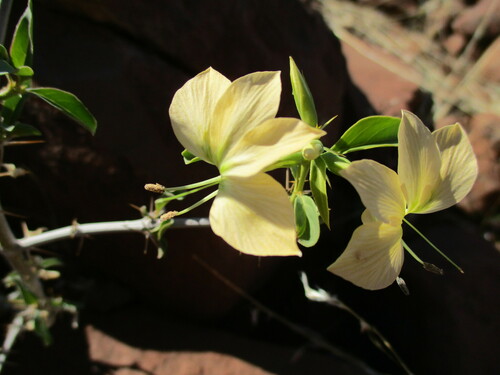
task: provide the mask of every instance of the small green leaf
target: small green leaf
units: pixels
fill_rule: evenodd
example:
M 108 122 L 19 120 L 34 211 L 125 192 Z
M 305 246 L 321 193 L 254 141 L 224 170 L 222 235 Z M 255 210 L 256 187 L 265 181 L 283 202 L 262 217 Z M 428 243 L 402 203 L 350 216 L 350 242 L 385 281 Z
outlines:
M 13 73 L 17 70 L 16 69 L 10 65 L 7 61 L 3 60 L 0 60 L 0 75 L 12 74 Z
M 45 258 L 41 261 L 40 266 L 41 268 L 46 269 L 48 268 L 61 266 L 64 264 L 57 258 Z
M 320 216 L 330 230 L 330 219 L 327 193 L 326 184 L 327 179 L 326 174 L 326 165 L 322 158 L 317 158 L 311 162 L 310 171 L 310 184 L 312 192 L 313 197 L 319 212 Z
M 321 158 L 325 164 L 328 170 L 333 173 L 339 175 L 340 171 L 346 168 L 350 165 L 350 161 L 346 158 L 330 150 L 321 155 Z
M 20 66 L 15 73 L 17 76 L 26 77 L 32 77 L 34 74 L 34 72 L 32 68 L 28 66 Z
M 19 275 L 14 281 L 18 288 L 26 305 L 32 305 L 37 304 L 38 300 L 35 294 L 32 293 L 29 289 L 25 287 L 24 283 L 21 281 Z
M 7 50 L 4 45 L 0 44 L 0 59 L 7 61 L 9 60 L 9 55 Z
M 23 137 L 40 136 L 41 132 L 33 126 L 28 124 L 18 123 L 14 124 L 16 125 L 12 125 L 5 128 L 5 133 L 6 131 L 7 138 L 11 139 Z
M 370 116 L 360 120 L 350 127 L 340 138 L 330 150 L 342 154 L 379 147 L 396 147 L 398 143 L 397 137 L 400 121 L 398 117 L 380 116 Z
M 9 97 L 3 101 L 3 107 L 1 108 L 0 115 L 3 119 L 4 124 L 9 125 L 13 124 L 19 116 L 21 112 L 25 99 L 24 95 L 18 94 Z
M 42 99 L 51 105 L 60 110 L 83 126 L 93 134 L 95 133 L 97 126 L 97 122 L 95 118 L 85 106 L 74 94 L 61 90 L 53 88 L 28 88 L 26 91 Z
M 318 212 L 316 205 L 311 197 L 304 195 L 298 195 L 294 202 L 294 208 L 298 238 L 298 242 L 305 247 L 312 247 L 317 243 L 320 233 L 320 228 Z
M 198 157 L 193 154 L 189 151 L 185 149 L 181 154 L 183 156 L 184 162 L 187 165 L 201 160 L 202 159 Z
M 317 125 L 318 120 L 313 98 L 304 76 L 302 74 L 299 70 L 292 57 L 290 57 L 290 77 L 293 95 L 298 112 L 302 121 L 314 127 Z
M 39 314 L 35 319 L 35 326 L 34 330 L 36 334 L 40 337 L 42 341 L 45 346 L 49 346 L 52 342 L 52 337 L 48 327 L 45 319 Z
M 31 65 L 33 53 L 33 36 L 32 13 L 32 5 L 31 0 L 29 0 L 27 7 L 19 20 L 15 30 L 10 49 L 11 60 L 14 66 L 18 68 L 24 65 Z

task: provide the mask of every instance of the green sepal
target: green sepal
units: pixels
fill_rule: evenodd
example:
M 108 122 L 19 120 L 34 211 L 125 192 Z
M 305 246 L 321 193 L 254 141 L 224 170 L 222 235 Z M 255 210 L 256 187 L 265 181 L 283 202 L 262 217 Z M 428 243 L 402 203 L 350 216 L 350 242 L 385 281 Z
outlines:
M 183 156 L 184 163 L 187 165 L 197 162 L 201 160 L 202 159 L 196 156 L 186 149 L 180 154 Z
M 32 2 L 29 0 L 27 7 L 18 22 L 16 26 L 10 49 L 10 55 L 12 64 L 17 68 L 26 65 L 31 65 L 33 54 L 33 36 L 32 13 Z
M 303 162 L 305 161 L 301 151 L 292 154 L 282 159 L 281 159 L 264 170 L 267 171 L 265 172 L 281 168 L 290 168 L 294 166 L 299 165 Z
M 167 204 L 171 199 L 168 198 L 170 197 L 163 197 L 155 200 L 155 211 L 160 212 Z
M 163 237 L 164 235 L 167 230 L 168 229 L 173 225 L 174 221 L 172 218 L 171 220 L 169 220 L 161 222 L 157 233 L 158 239 L 164 238 Z
M 157 227 L 150 231 L 155 235 L 157 242 L 157 259 L 161 259 L 164 255 L 167 248 L 167 242 L 165 238 L 164 237 L 165 232 L 171 227 L 174 221 L 175 220 L 170 220 L 164 221 L 160 223 Z
M 297 230 L 298 242 L 305 247 L 311 247 L 315 245 L 319 239 L 320 233 L 320 226 L 318 212 L 316 205 L 311 197 L 302 194 L 297 196 L 294 201 L 294 210 Z
M 327 187 L 326 164 L 321 158 L 317 158 L 311 162 L 310 169 L 310 185 L 312 192 L 313 197 L 315 202 L 321 218 L 330 230 L 330 219 L 328 202 Z
M 79 99 L 73 94 L 59 89 L 51 88 L 28 88 L 26 92 L 35 95 L 61 111 L 84 127 L 93 134 L 95 133 L 97 126 L 97 121 L 91 113 Z
M 6 138 L 11 139 L 23 137 L 40 136 L 42 133 L 32 125 L 21 123 L 16 123 L 16 124 L 5 127 L 5 134 Z
M 351 152 L 380 147 L 395 147 L 399 144 L 397 138 L 399 126 L 401 120 L 397 117 L 383 116 L 371 116 L 361 119 L 349 128 L 331 148 L 332 151 L 342 154 L 346 154 Z
M 2 59 L 0 59 L 0 75 L 12 74 L 12 73 L 16 72 L 16 68 L 15 68 L 9 64 L 6 60 Z
M 318 123 L 317 114 L 314 103 L 314 100 L 304 77 L 299 70 L 292 57 L 290 57 L 290 77 L 293 97 L 300 117 L 303 121 L 311 126 L 315 127 Z
M 327 169 L 334 174 L 339 175 L 340 171 L 348 167 L 351 162 L 346 158 L 332 151 L 327 149 L 328 151 L 321 155 L 320 157 L 325 164 Z

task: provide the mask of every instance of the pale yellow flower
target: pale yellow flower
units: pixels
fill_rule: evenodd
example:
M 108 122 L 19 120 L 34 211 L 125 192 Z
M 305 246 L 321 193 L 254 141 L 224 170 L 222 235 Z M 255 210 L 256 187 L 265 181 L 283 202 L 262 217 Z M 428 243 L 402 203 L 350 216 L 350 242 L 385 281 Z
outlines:
M 361 287 L 372 290 L 386 287 L 393 283 L 400 272 L 404 257 L 402 241 L 402 222 L 405 215 L 412 213 L 418 214 L 429 213 L 445 209 L 461 201 L 470 190 L 477 176 L 477 162 L 466 134 L 459 124 L 449 125 L 431 133 L 415 114 L 403 110 L 398 136 L 398 173 L 374 161 L 368 160 L 355 161 L 341 173 L 356 189 L 366 209 L 362 216 L 362 225 L 355 230 L 344 252 L 327 270 Z
M 245 253 L 255 255 L 301 255 L 297 244 L 293 209 L 287 193 L 279 183 L 263 171 L 277 161 L 301 149 L 325 133 L 293 118 L 275 118 L 280 101 L 281 85 L 280 72 L 258 72 L 246 75 L 232 82 L 214 69 L 209 68 L 186 83 L 174 96 L 169 112 L 174 132 L 181 144 L 194 155 L 209 163 L 213 164 L 220 170 L 221 178 L 218 192 L 211 208 L 209 217 L 212 230 L 234 248 Z

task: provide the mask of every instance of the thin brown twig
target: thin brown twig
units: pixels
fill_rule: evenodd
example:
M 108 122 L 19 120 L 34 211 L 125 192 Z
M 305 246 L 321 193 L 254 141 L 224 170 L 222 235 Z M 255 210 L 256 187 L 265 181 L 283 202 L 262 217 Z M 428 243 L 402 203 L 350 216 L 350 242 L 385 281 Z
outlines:
M 259 310 L 287 327 L 292 331 L 308 340 L 312 344 L 317 347 L 327 351 L 336 356 L 349 363 L 368 374 L 375 375 L 379 373 L 371 368 L 361 360 L 349 354 L 334 346 L 327 341 L 318 333 L 310 329 L 297 324 L 293 322 L 269 308 L 243 290 L 199 257 L 197 255 L 193 255 L 193 259 L 216 278 L 239 295 L 251 303 Z

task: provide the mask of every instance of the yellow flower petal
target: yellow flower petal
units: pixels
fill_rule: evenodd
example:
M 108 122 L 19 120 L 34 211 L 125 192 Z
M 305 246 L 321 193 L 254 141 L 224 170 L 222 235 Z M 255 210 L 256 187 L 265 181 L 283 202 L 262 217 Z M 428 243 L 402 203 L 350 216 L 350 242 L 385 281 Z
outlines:
M 405 201 L 403 193 L 400 187 L 400 182 L 397 174 L 389 168 L 381 164 L 371 160 L 362 160 L 354 162 L 348 167 L 340 172 L 342 177 L 346 178 L 354 187 L 357 191 L 364 205 L 377 220 L 395 225 L 400 225 L 405 213 Z
M 250 178 L 224 178 L 219 188 L 219 192 L 211 208 L 209 217 L 212 230 L 234 248 L 246 254 L 261 256 L 267 256 L 274 255 L 279 256 L 302 255 L 296 243 L 296 234 L 293 209 L 287 193 L 283 187 L 270 176 L 264 173 L 260 173 Z
M 234 81 L 226 91 L 217 104 L 212 121 L 209 141 L 212 148 L 218 150 L 214 161 L 217 166 L 231 145 L 235 144 L 245 133 L 267 120 L 275 117 L 279 106 L 281 91 L 281 87 L 280 72 L 256 72 L 242 77 Z
M 361 216 L 361 220 L 363 224 L 367 224 L 368 223 L 377 221 L 375 217 L 371 214 L 369 210 L 365 209 L 362 214 Z
M 441 168 L 441 178 L 442 182 L 436 189 L 429 204 L 423 209 L 416 213 L 429 213 L 445 209 L 461 201 L 468 193 L 471 189 L 477 176 L 478 172 L 477 162 L 467 135 L 458 123 L 444 127 L 432 133 L 433 136 L 440 150 L 442 163 Z
M 398 174 L 401 182 L 401 186 L 406 196 L 408 212 L 416 212 L 428 204 L 436 187 L 441 183 L 440 178 L 441 159 L 439 150 L 431 133 L 425 126 L 417 116 L 407 111 L 403 111 L 398 136 L 399 147 L 398 148 L 399 157 L 398 166 Z
M 342 254 L 333 264 L 328 267 L 329 271 L 347 280 L 360 287 L 371 290 L 381 289 L 391 285 L 399 274 L 404 260 L 404 252 L 402 248 L 402 230 L 400 226 L 394 226 L 379 222 L 373 222 L 362 225 L 355 230 L 349 243 L 346 249 Z
M 225 77 L 214 69 L 209 68 L 188 81 L 174 95 L 169 111 L 170 118 L 175 135 L 182 145 L 193 154 L 207 161 L 212 162 L 208 146 L 209 130 L 211 121 L 215 107 L 220 98 L 230 85 L 230 80 Z
M 311 127 L 298 119 L 288 118 L 275 118 L 267 121 L 246 133 L 229 151 L 221 163 L 220 170 L 222 175 L 232 176 L 247 177 L 258 173 L 262 171 L 267 167 L 282 158 L 300 150 L 309 144 L 312 140 L 320 137 L 326 133 L 324 131 Z

